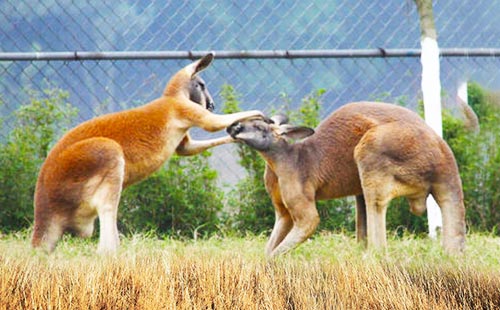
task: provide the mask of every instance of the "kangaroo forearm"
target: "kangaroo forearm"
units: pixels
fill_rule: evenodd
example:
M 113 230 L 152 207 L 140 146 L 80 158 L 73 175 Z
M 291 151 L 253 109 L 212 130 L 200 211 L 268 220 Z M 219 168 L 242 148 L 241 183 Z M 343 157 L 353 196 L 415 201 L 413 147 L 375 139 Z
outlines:
M 205 130 L 211 132 L 219 131 L 224 129 L 234 123 L 238 121 L 247 120 L 247 119 L 263 117 L 262 112 L 254 110 L 250 111 L 247 111 L 221 115 L 219 114 L 208 114 L 203 122 L 200 122 L 200 127 Z
M 183 156 L 189 156 L 198 154 L 210 148 L 220 145 L 235 142 L 229 135 L 225 137 L 207 140 L 189 140 L 189 142 L 181 145 L 176 149 L 176 154 Z

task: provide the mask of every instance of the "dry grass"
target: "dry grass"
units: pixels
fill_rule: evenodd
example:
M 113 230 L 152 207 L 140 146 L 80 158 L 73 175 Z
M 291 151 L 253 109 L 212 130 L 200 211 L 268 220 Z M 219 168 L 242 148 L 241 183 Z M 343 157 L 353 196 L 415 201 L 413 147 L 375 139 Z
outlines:
M 500 244 L 497 237 L 470 235 L 467 254 L 459 257 L 445 257 L 438 244 L 428 240 L 409 237 L 390 241 L 388 254 L 367 253 L 358 247 L 352 237 L 341 235 L 317 235 L 315 239 L 302 246 L 290 255 L 274 261 L 267 261 L 262 254 L 265 237 L 233 238 L 214 238 L 203 241 L 182 242 L 169 240 L 164 241 L 138 236 L 124 240 L 119 254 L 115 257 L 101 257 L 94 255 L 95 243 L 68 239 L 59 244 L 55 254 L 49 256 L 30 250 L 27 234 L 4 236 L 0 241 L 0 309 L 494 309 L 500 307 Z

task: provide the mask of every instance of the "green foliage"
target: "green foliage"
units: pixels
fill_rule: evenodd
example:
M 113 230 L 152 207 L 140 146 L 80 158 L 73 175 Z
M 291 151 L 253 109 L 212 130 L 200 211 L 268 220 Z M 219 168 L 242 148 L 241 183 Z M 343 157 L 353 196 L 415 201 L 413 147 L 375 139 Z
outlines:
M 278 113 L 287 115 L 289 118 L 289 123 L 298 124 L 309 127 L 314 128 L 318 125 L 320 121 L 321 99 L 322 95 L 327 91 L 323 88 L 317 89 L 319 90 L 314 91 L 302 98 L 301 104 L 296 111 L 292 106 L 291 98 L 285 93 L 280 93 L 279 96 L 283 100 L 284 104 L 276 111 L 272 111 L 273 115 L 274 114 Z
M 411 213 L 409 204 L 407 200 L 403 197 L 399 197 L 391 201 L 386 214 L 387 229 L 396 232 L 399 237 L 403 236 L 405 232 L 409 232 L 419 234 L 424 234 L 428 232 L 427 216 L 425 212 L 423 216 L 417 216 Z
M 267 230 L 274 224 L 274 210 L 269 196 L 266 191 L 263 179 L 265 167 L 265 162 L 256 151 L 240 143 L 237 147 L 239 158 L 238 163 L 246 170 L 246 177 L 239 181 L 229 194 L 228 203 L 231 208 L 231 215 L 226 215 L 226 224 L 232 229 L 250 231 L 257 233 Z M 231 85 L 226 84 L 222 86 L 221 95 L 224 100 L 223 113 L 232 113 L 240 111 L 239 104 L 240 96 Z
M 303 98 L 299 107 L 298 111 L 290 111 L 290 123 L 294 124 L 298 124 L 309 127 L 313 128 L 317 127 L 320 122 L 321 96 L 327 91 L 324 89 L 319 89 Z
M 222 192 L 216 185 L 217 172 L 210 167 L 208 161 L 211 153 L 205 152 L 199 156 L 187 157 L 173 156 L 163 168 L 145 180 L 123 191 L 119 213 L 119 219 L 122 230 L 127 233 L 141 231 L 154 231 L 158 234 L 166 234 L 184 237 L 190 237 L 207 236 L 217 231 L 220 223 L 218 215 L 222 208 Z
M 478 117 L 480 124 L 489 123 L 494 120 L 495 115 L 498 111 L 498 105 L 496 106 L 489 100 L 487 92 L 478 84 L 473 82 L 468 84 L 467 90 L 468 96 L 468 103 L 474 111 Z
M 67 92 L 56 88 L 45 90 L 41 93 L 29 90 L 30 102 L 20 107 L 14 114 L 14 128 L 8 135 L 4 144 L 0 146 L 0 206 L 0 230 L 16 230 L 28 227 L 33 221 L 33 195 L 39 169 L 52 143 L 69 124 L 78 111 L 67 102 L 69 96 Z
M 317 208 L 321 221 L 318 230 L 339 231 L 355 231 L 355 200 L 349 197 L 330 200 L 316 201 Z

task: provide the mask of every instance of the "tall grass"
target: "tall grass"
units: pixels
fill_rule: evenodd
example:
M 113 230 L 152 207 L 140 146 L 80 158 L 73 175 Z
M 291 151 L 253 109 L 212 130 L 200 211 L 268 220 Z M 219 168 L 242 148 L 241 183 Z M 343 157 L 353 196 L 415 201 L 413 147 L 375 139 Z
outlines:
M 500 245 L 497 238 L 483 235 L 469 235 L 467 253 L 455 258 L 442 254 L 439 244 L 430 240 L 406 236 L 402 238 L 391 238 L 387 253 L 366 252 L 356 244 L 353 237 L 344 235 L 320 234 L 289 255 L 270 262 L 262 255 L 266 237 L 224 238 L 183 242 L 172 240 L 157 240 L 149 237 L 135 236 L 124 239 L 119 253 L 112 257 L 99 257 L 94 254 L 95 242 L 65 238 L 53 254 L 48 256 L 30 249 L 27 234 L 4 236 L 0 241 L 0 309 L 492 309 L 500 307 Z

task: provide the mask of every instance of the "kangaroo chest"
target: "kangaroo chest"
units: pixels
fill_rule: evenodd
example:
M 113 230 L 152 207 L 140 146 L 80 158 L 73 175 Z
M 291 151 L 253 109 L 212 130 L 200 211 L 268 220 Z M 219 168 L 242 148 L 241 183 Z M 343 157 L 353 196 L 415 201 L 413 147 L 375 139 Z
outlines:
M 153 135 L 157 138 L 142 139 L 134 141 L 135 144 L 131 150 L 124 149 L 126 161 L 124 188 L 125 187 L 144 179 L 156 171 L 174 154 L 177 147 L 182 140 L 186 132 L 185 130 L 173 129 L 167 127 L 161 134 Z

